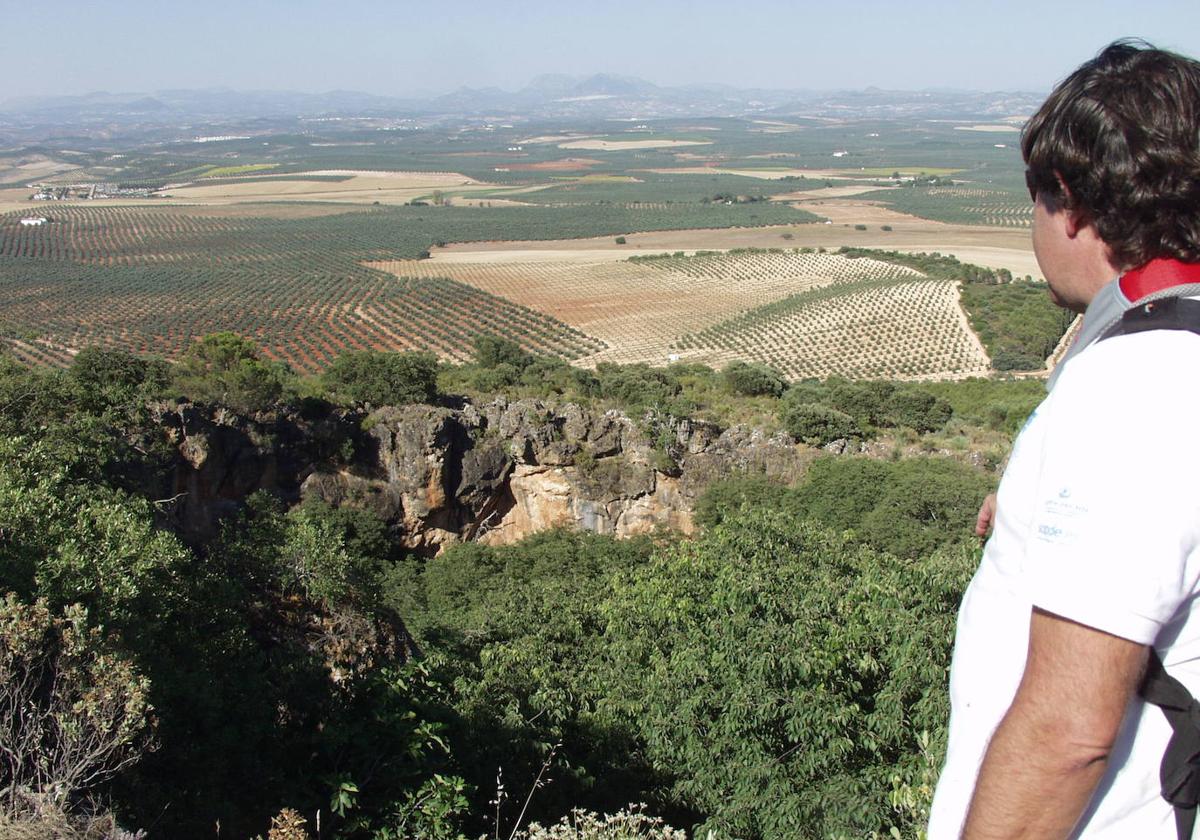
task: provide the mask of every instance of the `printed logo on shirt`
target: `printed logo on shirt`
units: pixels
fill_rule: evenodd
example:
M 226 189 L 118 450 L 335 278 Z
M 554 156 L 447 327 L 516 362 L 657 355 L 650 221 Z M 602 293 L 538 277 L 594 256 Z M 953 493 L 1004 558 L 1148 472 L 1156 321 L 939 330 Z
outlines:
M 1045 499 L 1038 508 L 1035 518 L 1035 535 L 1040 541 L 1058 544 L 1072 543 L 1078 535 L 1077 529 L 1078 519 L 1090 513 L 1088 507 L 1072 500 L 1072 487 L 1061 487 L 1052 498 Z

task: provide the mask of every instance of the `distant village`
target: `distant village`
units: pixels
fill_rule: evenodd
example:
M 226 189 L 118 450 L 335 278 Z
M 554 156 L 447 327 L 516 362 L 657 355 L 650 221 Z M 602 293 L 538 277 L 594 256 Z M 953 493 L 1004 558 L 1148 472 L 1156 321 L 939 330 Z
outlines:
M 95 200 L 117 198 L 147 198 L 153 196 L 158 187 L 152 186 L 133 186 L 108 183 L 84 183 L 63 185 L 31 184 L 34 193 L 30 196 L 31 200 L 42 201 Z

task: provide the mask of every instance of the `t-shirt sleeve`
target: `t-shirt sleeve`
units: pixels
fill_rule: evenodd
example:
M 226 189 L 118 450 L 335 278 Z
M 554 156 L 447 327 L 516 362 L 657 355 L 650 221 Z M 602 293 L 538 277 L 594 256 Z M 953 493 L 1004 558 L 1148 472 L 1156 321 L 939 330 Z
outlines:
M 1139 643 L 1150 644 L 1194 591 L 1197 581 L 1194 561 L 1200 494 L 1200 461 L 1195 454 L 1200 402 L 1195 389 L 1166 370 L 1136 364 L 1140 353 L 1128 353 L 1116 343 L 1144 338 L 1132 336 L 1109 340 L 1076 359 L 1056 384 L 1043 441 L 1042 463 L 1023 563 L 1031 604 L 1054 614 Z M 1196 345 L 1184 345 L 1193 359 Z

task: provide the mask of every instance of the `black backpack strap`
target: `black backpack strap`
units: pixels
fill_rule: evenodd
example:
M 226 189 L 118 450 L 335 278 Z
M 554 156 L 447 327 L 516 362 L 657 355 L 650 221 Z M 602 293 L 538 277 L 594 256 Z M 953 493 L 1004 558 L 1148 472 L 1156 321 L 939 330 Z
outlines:
M 1162 796 L 1174 807 L 1178 840 L 1190 840 L 1200 799 L 1200 706 L 1185 686 L 1166 672 L 1156 651 L 1151 647 L 1147 671 L 1139 688 L 1140 697 L 1162 709 L 1173 731 L 1160 766 L 1160 780 Z
M 1121 318 L 1100 336 L 1098 342 L 1117 335 L 1123 335 L 1154 330 L 1182 330 L 1200 334 L 1200 301 L 1187 298 L 1167 297 L 1132 307 L 1125 311 Z

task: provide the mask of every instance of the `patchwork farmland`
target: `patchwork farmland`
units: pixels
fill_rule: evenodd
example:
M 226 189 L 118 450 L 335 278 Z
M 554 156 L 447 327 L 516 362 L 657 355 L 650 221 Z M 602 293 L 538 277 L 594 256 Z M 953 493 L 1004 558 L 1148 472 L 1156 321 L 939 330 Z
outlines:
M 1012 152 L 980 132 L 924 125 L 891 135 L 891 123 L 867 123 L 854 136 L 846 126 L 796 124 L 771 132 L 753 121 L 714 120 L 703 125 L 649 126 L 625 133 L 509 128 L 507 134 L 412 135 L 276 144 L 233 138 L 217 149 L 178 148 L 127 157 L 126 176 L 159 184 L 152 198 L 35 204 L 7 193 L 0 217 L 0 338 L 20 360 L 63 365 L 83 346 L 97 344 L 174 358 L 205 333 L 230 329 L 257 341 L 266 355 L 312 374 L 349 349 L 430 350 L 446 361 L 466 361 L 475 335 L 488 332 L 513 338 L 529 350 L 579 364 L 762 361 L 792 378 L 837 374 L 854 377 L 941 378 L 987 373 L 998 347 L 1009 365 L 1037 359 L 986 323 L 1018 310 L 1015 302 L 989 306 L 964 314 L 957 281 L 884 260 L 835 254 L 838 248 L 884 248 L 897 253 L 942 252 L 1020 277 L 1037 271 L 1028 247 L 1029 209 Z M 1029 347 L 1058 340 L 1043 329 Z M 922 144 L 933 139 L 939 159 L 930 161 Z M 45 213 L 44 224 L 23 224 L 29 213 Z M 98 156 L 93 162 L 107 172 L 112 159 Z M 68 177 L 78 182 L 87 157 Z

